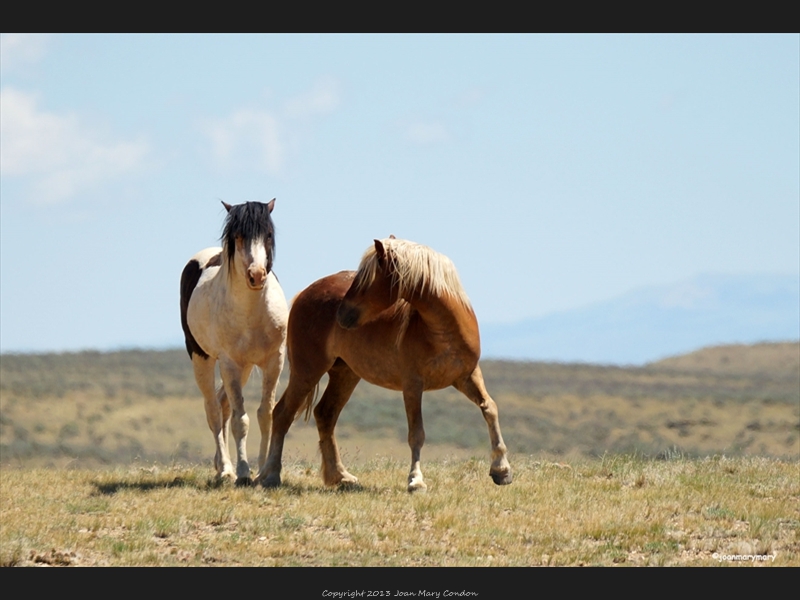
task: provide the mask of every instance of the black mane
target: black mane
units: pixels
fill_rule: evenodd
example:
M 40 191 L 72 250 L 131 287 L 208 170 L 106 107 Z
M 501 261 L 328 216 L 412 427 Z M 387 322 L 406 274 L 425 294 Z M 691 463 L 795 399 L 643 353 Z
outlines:
M 232 206 L 228 212 L 225 222 L 221 240 L 230 270 L 234 259 L 236 248 L 236 238 L 240 237 L 246 245 L 254 240 L 262 239 L 266 247 L 267 259 L 267 270 L 271 271 L 275 250 L 275 231 L 268 204 L 257 202 L 248 202 Z

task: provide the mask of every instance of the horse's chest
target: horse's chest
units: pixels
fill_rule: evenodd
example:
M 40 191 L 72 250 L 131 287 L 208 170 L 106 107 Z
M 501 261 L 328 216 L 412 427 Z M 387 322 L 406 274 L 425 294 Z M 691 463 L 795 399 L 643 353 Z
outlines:
M 477 364 L 471 355 L 460 352 L 444 352 L 436 355 L 432 355 L 418 363 L 418 368 L 423 375 L 424 387 L 429 390 L 442 389 L 450 386 L 457 380 L 472 372 Z
M 223 353 L 235 359 L 257 364 L 267 359 L 284 340 L 286 319 L 280 311 L 271 311 L 266 307 L 261 307 L 256 311 L 246 311 L 222 301 L 212 293 L 199 293 L 192 300 L 189 307 L 188 318 L 190 328 L 201 347 L 214 356 L 218 356 Z
M 404 354 L 406 369 L 417 372 L 424 383 L 424 388 L 428 390 L 440 389 L 448 387 L 455 381 L 472 372 L 477 364 L 479 354 L 464 340 L 463 336 L 450 334 L 444 336 L 438 335 L 434 332 L 427 332 L 426 336 L 420 336 L 415 339 L 409 338 Z
M 281 340 L 281 327 L 271 319 L 262 316 L 258 318 L 245 318 L 241 316 L 233 315 L 228 319 L 220 321 L 220 334 L 225 337 L 228 346 L 240 346 L 252 349 L 271 345 L 274 340 Z

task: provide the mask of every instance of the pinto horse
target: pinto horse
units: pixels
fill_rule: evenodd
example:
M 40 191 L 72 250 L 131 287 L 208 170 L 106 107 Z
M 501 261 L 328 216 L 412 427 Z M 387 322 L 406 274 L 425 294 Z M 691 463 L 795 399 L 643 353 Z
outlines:
M 330 381 L 313 411 L 320 439 L 323 481 L 326 485 L 355 484 L 357 480 L 343 465 L 333 431 L 339 415 L 361 378 L 373 384 L 403 393 L 409 431 L 408 438 L 412 458 L 407 488 L 409 492 L 426 490 L 420 466 L 420 454 L 425 438 L 421 410 L 422 392 L 453 386 L 479 406 L 489 429 L 492 452 L 490 475 L 498 486 L 512 483 L 512 475 L 498 421 L 497 406 L 486 390 L 479 365 L 480 345 L 477 320 L 451 260 L 422 245 L 392 237 L 375 243 L 365 252 L 357 272 L 345 271 L 318 280 L 295 297 L 288 322 L 288 356 L 291 369 L 289 385 L 275 408 L 269 453 L 260 483 L 266 487 L 279 486 L 284 437 L 295 418 L 303 409 L 308 419 L 319 380 L 327 371 Z
M 181 276 L 181 319 L 188 353 L 192 361 L 196 382 L 204 397 L 207 421 L 216 442 L 215 469 L 220 480 L 235 480 L 237 485 L 251 484 L 251 475 L 246 453 L 246 439 L 249 427 L 249 419 L 245 410 L 242 389 L 255 365 L 263 374 L 261 403 L 257 412 L 261 435 L 259 470 L 264 467 L 270 435 L 277 384 L 284 363 L 288 309 L 284 294 L 272 269 L 275 245 L 274 225 L 270 216 L 275 202 L 274 198 L 270 203 L 249 202 L 233 206 L 223 202 L 227 212 L 222 238 L 223 247 L 208 248 L 196 254 L 186 265 Z M 235 441 L 237 456 L 235 475 L 228 448 L 228 431 L 229 423 Z M 222 386 L 215 392 L 215 364 L 219 362 Z

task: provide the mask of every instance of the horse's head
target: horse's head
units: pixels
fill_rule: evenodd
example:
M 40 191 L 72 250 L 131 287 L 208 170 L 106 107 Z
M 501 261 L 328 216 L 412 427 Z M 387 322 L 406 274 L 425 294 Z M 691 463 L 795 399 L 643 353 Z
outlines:
M 337 324 L 346 329 L 351 329 L 359 326 L 373 319 L 381 312 L 393 305 L 399 298 L 395 275 L 395 261 L 390 249 L 386 247 L 382 241 L 374 239 L 374 248 L 370 248 L 365 254 L 355 275 L 353 282 L 344 297 L 337 312 Z
M 337 312 L 337 321 L 343 328 L 352 328 L 371 320 L 401 299 L 413 305 L 423 303 L 433 299 L 440 301 L 446 299 L 471 310 L 470 302 L 461 284 L 456 270 L 451 260 L 426 246 L 405 240 L 401 240 L 391 237 L 381 241 L 375 240 L 374 245 L 365 252 L 350 288 L 344 297 Z
M 275 204 L 275 198 L 268 203 L 250 202 L 233 206 L 223 202 L 228 214 L 225 224 L 222 239 L 230 276 L 243 276 L 247 285 L 251 290 L 261 290 L 266 283 L 267 277 L 272 268 L 275 245 L 274 225 L 270 216 Z

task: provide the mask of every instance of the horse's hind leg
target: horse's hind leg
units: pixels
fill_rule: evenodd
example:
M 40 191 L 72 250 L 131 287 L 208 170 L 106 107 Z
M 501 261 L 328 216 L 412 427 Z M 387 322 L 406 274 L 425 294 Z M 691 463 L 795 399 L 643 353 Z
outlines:
M 404 388 L 403 395 L 408 424 L 408 442 L 411 449 L 412 457 L 411 466 L 408 478 L 408 492 L 427 491 L 427 486 L 423 479 L 421 468 L 421 450 L 425 440 L 421 406 L 422 402 L 422 384 Z
M 226 420 L 221 403 L 214 386 L 214 374 L 215 360 L 194 354 L 192 360 L 196 382 L 203 395 L 207 421 L 215 440 L 216 448 L 214 463 L 218 478 L 234 480 L 234 471 L 227 448 Z
M 513 479 L 510 466 L 507 459 L 507 450 L 500 431 L 498 411 L 496 404 L 486 390 L 480 368 L 478 365 L 471 375 L 464 380 L 455 383 L 454 387 L 463 393 L 480 408 L 488 426 L 492 449 L 492 462 L 490 470 L 490 474 L 494 482 L 498 485 L 511 484 Z
M 244 407 L 242 388 L 248 377 L 252 368 L 251 366 L 242 369 L 230 359 L 220 357 L 220 372 L 231 411 L 230 422 L 237 453 L 236 474 L 236 485 L 251 485 L 250 467 L 247 459 L 246 440 L 249 428 L 249 420 Z
M 329 376 L 329 382 L 323 395 L 314 410 L 314 414 L 320 439 L 320 448 L 322 456 L 322 476 L 325 484 L 331 486 L 341 484 L 357 484 L 357 478 L 348 472 L 342 463 L 334 433 L 335 426 L 342 409 L 349 399 L 360 379 L 343 361 L 338 360 L 328 372 Z

